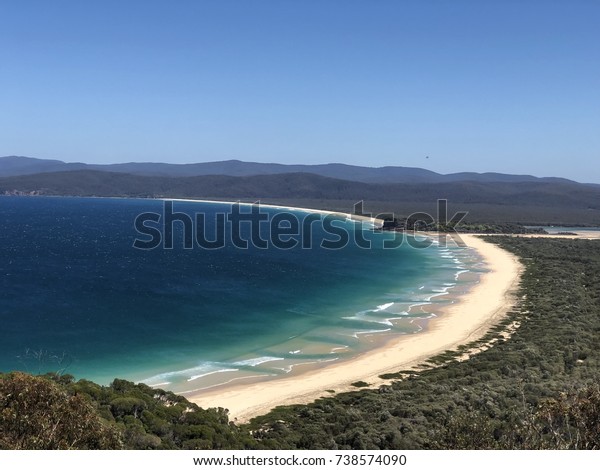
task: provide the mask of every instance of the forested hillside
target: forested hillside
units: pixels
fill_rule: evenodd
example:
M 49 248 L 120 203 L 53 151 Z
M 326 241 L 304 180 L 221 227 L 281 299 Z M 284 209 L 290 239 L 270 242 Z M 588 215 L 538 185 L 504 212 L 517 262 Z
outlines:
M 600 225 L 600 187 L 566 182 L 483 182 L 463 181 L 436 183 L 364 183 L 332 178 L 306 173 L 295 173 L 238 177 L 217 175 L 186 177 L 146 176 L 100 171 L 80 170 L 75 171 L 47 173 L 0 178 L 0 195 L 92 196 L 118 197 L 214 199 L 254 202 L 258 201 L 303 207 L 351 212 L 356 201 L 364 201 L 365 210 L 374 213 L 391 213 L 401 217 L 418 211 L 436 215 L 438 199 L 448 199 L 450 211 L 466 211 L 468 222 L 546 224 L 579 224 Z

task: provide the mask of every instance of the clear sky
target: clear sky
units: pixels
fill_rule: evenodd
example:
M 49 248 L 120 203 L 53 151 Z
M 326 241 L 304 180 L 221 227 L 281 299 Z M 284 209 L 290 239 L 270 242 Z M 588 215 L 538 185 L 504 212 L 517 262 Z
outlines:
M 579 181 L 600 183 L 600 1 L 596 0 L 444 0 L 434 1 L 334 0 L 61 1 L 1 0 L 0 5 L 0 155 L 19 155 L 98 163 L 138 161 L 196 162 L 228 159 L 288 163 L 340 162 L 370 166 L 397 165 L 422 167 L 444 173 L 460 171 L 486 171 L 568 177 Z

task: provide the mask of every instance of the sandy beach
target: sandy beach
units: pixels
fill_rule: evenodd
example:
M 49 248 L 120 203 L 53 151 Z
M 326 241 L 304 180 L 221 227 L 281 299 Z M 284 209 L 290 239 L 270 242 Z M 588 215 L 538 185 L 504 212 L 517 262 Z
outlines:
M 246 384 L 231 385 L 220 389 L 212 389 L 186 396 L 192 401 L 203 407 L 223 407 L 229 409 L 231 419 L 239 423 L 265 413 L 278 405 L 308 403 L 322 396 L 331 396 L 330 390 L 337 392 L 358 390 L 350 384 L 357 381 L 364 381 L 375 387 L 388 382 L 379 378 L 381 374 L 412 368 L 431 356 L 481 337 L 510 310 L 515 301 L 514 294 L 518 285 L 522 266 L 515 256 L 473 235 L 460 235 L 465 243 L 480 254 L 489 271 L 481 275 L 479 282 L 465 295 L 459 297 L 457 302 L 444 308 L 439 316 L 429 321 L 426 331 L 392 340 L 383 346 L 360 355 L 355 358 L 319 369 L 293 375 L 275 380 Z

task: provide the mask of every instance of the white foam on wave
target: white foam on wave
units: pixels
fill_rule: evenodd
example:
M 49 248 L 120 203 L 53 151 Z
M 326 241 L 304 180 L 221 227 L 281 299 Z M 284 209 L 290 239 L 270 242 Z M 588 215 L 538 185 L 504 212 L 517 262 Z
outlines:
M 373 312 L 377 312 L 388 309 L 390 307 L 394 305 L 394 302 L 389 302 L 391 303 L 387 303 L 379 305 L 373 311 Z
M 236 372 L 240 370 L 238 369 L 220 369 L 218 370 L 212 371 L 197 375 L 192 376 L 186 380 L 188 381 L 186 382 L 190 382 L 200 378 L 219 373 L 232 372 Z
M 431 302 L 427 300 L 424 299 L 423 301 L 419 302 L 412 303 L 410 306 L 410 310 L 412 310 L 414 308 L 423 306 L 427 305 L 431 305 Z
M 171 384 L 171 382 L 164 382 L 160 383 L 152 384 L 147 384 L 148 386 L 153 387 L 157 387 Z
M 353 337 L 358 339 L 360 335 L 371 334 L 386 332 L 391 330 L 391 328 L 387 328 L 387 329 L 366 330 L 358 331 L 351 335 Z
M 432 293 L 427 299 L 428 302 L 431 302 L 433 298 L 442 296 L 449 295 L 449 292 L 448 292 L 451 288 L 456 286 L 456 284 L 454 283 L 444 283 L 444 287 L 438 288 L 432 288 L 431 291 Z
M 381 324 L 387 326 L 393 326 L 389 318 L 381 319 L 383 318 L 376 318 L 368 316 L 370 314 L 376 314 L 385 311 L 394 305 L 395 305 L 395 302 L 389 302 L 377 306 L 376 308 L 359 312 L 355 315 L 342 317 L 342 319 L 354 321 L 362 321 L 364 322 Z M 388 314 L 397 315 L 396 313 L 392 312 L 385 312 Z
M 247 366 L 254 367 L 264 363 L 283 360 L 285 358 L 270 356 L 261 356 L 263 357 L 253 358 L 230 363 L 234 366 Z
M 309 361 L 302 362 L 291 364 L 285 367 L 277 368 L 278 369 L 283 371 L 286 373 L 288 373 L 292 371 L 294 367 L 302 365 L 318 364 L 331 362 L 339 360 L 338 356 L 337 358 L 325 359 L 321 359 Z
M 370 313 L 376 313 L 381 312 L 388 309 L 396 303 L 394 302 L 390 302 L 388 303 L 382 304 L 372 309 L 364 310 L 359 312 L 354 316 L 348 317 L 344 317 L 342 318 L 351 319 L 362 319 L 363 315 L 367 315 Z
M 454 264 L 443 264 L 445 265 L 441 265 L 440 268 L 449 269 L 456 269 L 456 265 Z
M 263 375 L 255 375 L 251 376 L 235 377 L 228 380 L 224 382 L 193 389 L 177 392 L 180 394 L 187 394 L 201 391 L 225 385 L 241 380 L 245 380 L 255 378 L 259 378 L 271 376 L 275 376 L 278 374 L 265 374 Z
M 387 318 L 385 319 L 369 317 L 362 315 L 358 314 L 354 316 L 341 317 L 343 318 L 341 319 L 349 320 L 365 322 L 370 323 L 375 323 L 384 325 L 389 326 L 393 326 L 393 324 Z
M 166 379 L 184 379 L 188 382 L 193 381 L 211 375 L 229 372 L 237 372 L 244 367 L 255 367 L 264 363 L 283 360 L 285 358 L 269 356 L 264 356 L 233 362 L 205 362 L 196 367 L 182 370 L 172 371 L 162 373 L 141 381 L 145 383 L 158 383 L 152 386 L 165 385 L 172 383 Z
M 449 294 L 446 292 L 438 292 L 433 294 L 428 297 L 427 298 L 428 303 L 431 304 L 433 299 L 436 297 L 439 297 L 444 296 Z
M 187 380 L 194 380 L 193 377 L 198 378 L 205 375 L 221 372 L 237 371 L 239 369 L 232 369 L 231 365 L 217 362 L 213 362 L 207 361 L 195 367 L 186 369 L 166 372 L 156 375 L 140 381 L 144 383 L 160 383 L 171 382 L 171 379 L 184 378 Z
M 458 280 L 461 274 L 463 274 L 469 272 L 469 270 L 460 270 L 455 273 L 455 280 Z

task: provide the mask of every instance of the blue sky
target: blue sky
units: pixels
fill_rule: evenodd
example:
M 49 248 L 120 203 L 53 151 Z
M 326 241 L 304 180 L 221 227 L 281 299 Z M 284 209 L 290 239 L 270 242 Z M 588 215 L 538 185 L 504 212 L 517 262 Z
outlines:
M 250 161 L 293 163 L 341 162 L 369 166 L 397 165 L 422 167 L 444 173 L 460 171 L 492 171 L 566 177 L 600 184 L 600 2 L 595 0 L 336 1 L 328 0 L 105 1 L 101 2 L 6 0 L 0 2 L 0 155 L 21 155 L 100 163 L 135 161 L 201 162 L 235 158 Z

